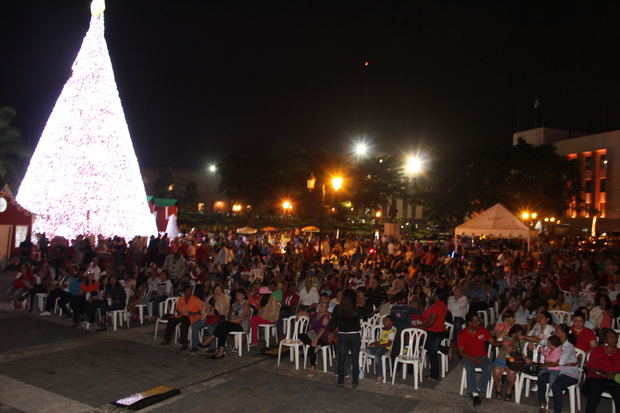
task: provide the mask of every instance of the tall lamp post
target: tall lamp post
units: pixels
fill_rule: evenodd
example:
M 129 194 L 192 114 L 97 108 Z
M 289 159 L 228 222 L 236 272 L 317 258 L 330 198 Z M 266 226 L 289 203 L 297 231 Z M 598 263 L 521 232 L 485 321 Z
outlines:
M 318 252 L 319 256 L 319 260 L 321 263 L 322 255 L 322 237 L 323 215 L 325 205 L 326 187 L 325 182 L 321 186 L 321 199 L 319 221 L 319 237 L 318 241 L 319 243 Z M 344 183 L 344 179 L 340 176 L 335 176 L 331 178 L 331 185 L 334 192 L 339 191 L 342 187 Z M 316 183 L 316 178 L 312 172 L 307 180 L 307 189 L 311 192 L 315 189 Z

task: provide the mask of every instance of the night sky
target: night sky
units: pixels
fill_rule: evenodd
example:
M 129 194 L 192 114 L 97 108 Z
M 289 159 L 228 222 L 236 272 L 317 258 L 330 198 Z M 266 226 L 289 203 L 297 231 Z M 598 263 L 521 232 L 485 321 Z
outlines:
M 282 140 L 294 140 L 313 152 L 326 149 L 344 153 L 355 137 L 365 135 L 383 150 L 404 152 L 414 147 L 432 153 L 448 147 L 510 144 L 513 131 L 535 126 L 534 101 L 540 99 L 540 117 L 546 126 L 593 133 L 620 128 L 620 2 L 429 1 L 419 2 L 264 2 L 167 0 L 107 0 L 106 33 L 117 82 L 141 166 L 168 165 L 198 167 L 236 151 L 251 152 Z M 89 0 L 1 0 L 0 9 L 1 62 L 0 67 L 0 105 L 13 105 L 19 114 L 15 122 L 29 142 L 36 143 L 66 79 L 89 23 Z

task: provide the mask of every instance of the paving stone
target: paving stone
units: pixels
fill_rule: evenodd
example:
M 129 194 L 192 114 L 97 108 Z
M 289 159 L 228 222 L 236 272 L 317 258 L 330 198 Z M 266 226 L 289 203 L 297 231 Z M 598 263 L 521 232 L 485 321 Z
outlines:
M 0 318 L 0 345 L 0 352 L 19 349 L 32 346 L 47 344 L 64 340 L 74 339 L 91 333 L 81 329 L 77 329 L 62 325 L 49 321 L 24 315 L 5 318 Z

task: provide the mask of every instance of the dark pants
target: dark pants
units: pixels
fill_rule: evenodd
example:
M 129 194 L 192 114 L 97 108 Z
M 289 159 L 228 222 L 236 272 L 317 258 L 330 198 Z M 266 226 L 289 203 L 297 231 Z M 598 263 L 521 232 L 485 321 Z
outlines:
M 185 346 L 188 344 L 188 333 L 190 325 L 190 320 L 188 316 L 183 316 L 179 317 L 174 317 L 169 319 L 167 323 L 166 328 L 164 335 L 164 342 L 170 342 L 172 338 L 172 334 L 174 333 L 176 326 L 180 324 L 180 343 Z
M 302 333 L 300 334 L 299 335 L 299 339 L 306 345 L 307 345 L 311 346 L 308 351 L 308 356 L 310 361 L 310 365 L 315 367 L 316 363 L 317 356 L 315 352 L 315 347 L 312 347 L 312 340 L 307 334 L 303 333 Z M 327 343 L 324 343 L 320 338 L 317 343 L 317 345 L 324 345 Z
M 241 325 L 237 323 L 233 323 L 229 321 L 222 321 L 215 330 L 213 334 L 218 340 L 218 348 L 224 348 L 225 346 L 227 336 L 231 332 L 240 331 L 244 331 Z
M 79 296 L 72 296 L 70 302 L 70 306 L 73 312 L 73 322 L 78 323 L 81 314 L 86 312 L 87 304 L 85 296 L 81 295 Z
M 464 318 L 458 317 L 454 317 L 453 321 L 453 325 L 454 325 L 452 337 L 453 337 L 452 342 L 456 342 L 458 335 L 462 329 L 465 322 Z
M 29 312 L 33 312 L 34 301 L 36 297 L 36 294 L 41 293 L 46 293 L 47 291 L 48 290 L 44 286 L 40 284 L 36 284 L 27 294 L 29 298 Z
M 591 377 L 586 379 L 582 386 L 581 390 L 587 400 L 586 405 L 586 413 L 596 413 L 597 408 L 601 399 L 601 394 L 605 392 L 609 393 L 612 397 L 616 412 L 620 412 L 620 384 L 613 382 L 613 381 L 600 378 L 593 378 Z
M 54 305 L 57 298 L 60 298 L 58 304 L 61 309 L 66 313 L 64 314 L 70 314 L 69 308 L 68 310 L 67 305 L 69 303 L 71 298 L 71 294 L 67 292 L 60 289 L 55 289 L 50 292 L 46 302 L 45 311 L 52 312 L 52 306 Z
M 400 355 L 401 347 L 401 332 L 405 329 L 403 328 L 399 329 L 398 327 L 392 344 L 392 350 L 390 355 L 393 366 L 395 364 L 395 360 L 398 355 Z
M 447 337 L 447 332 L 427 332 L 427 338 L 425 348 L 427 352 L 429 358 L 431 371 L 430 372 L 430 376 L 435 379 L 439 379 L 440 371 L 440 357 L 437 351 L 440 351 L 446 355 L 449 349 L 445 346 L 441 345 L 442 340 Z
M 348 369 L 348 362 L 347 358 L 351 357 L 352 373 L 352 384 L 358 384 L 359 372 L 359 356 L 361 345 L 361 338 L 359 333 L 354 333 L 350 334 L 338 333 L 339 340 L 338 351 L 338 365 L 337 369 L 338 377 L 338 384 L 344 384 L 344 379 L 346 372 Z
M 115 305 L 113 304 L 109 306 L 107 300 L 96 300 L 87 304 L 86 309 L 86 314 L 90 322 L 94 324 L 95 315 L 98 308 L 101 313 L 101 324 L 107 324 L 107 313 L 110 311 L 120 310 L 124 310 L 125 304 L 120 303 Z
M 551 386 L 554 402 L 554 413 L 562 413 L 562 405 L 563 391 L 573 384 L 577 384 L 578 380 L 569 376 L 560 374 Z M 549 382 L 549 371 L 542 371 L 538 376 L 538 400 L 540 405 L 545 404 L 546 402 L 546 389 Z

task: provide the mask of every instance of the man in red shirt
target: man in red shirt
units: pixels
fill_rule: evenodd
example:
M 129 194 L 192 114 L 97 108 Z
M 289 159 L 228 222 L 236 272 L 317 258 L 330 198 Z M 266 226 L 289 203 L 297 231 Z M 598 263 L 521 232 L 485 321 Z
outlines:
M 289 283 L 286 292 L 282 299 L 277 326 L 278 330 L 282 330 L 283 320 L 289 317 L 296 315 L 296 313 L 300 299 L 300 297 L 296 291 L 296 287 L 295 283 Z
M 495 346 L 501 344 L 491 337 L 487 329 L 480 326 L 480 319 L 477 313 L 468 313 L 466 317 L 466 328 L 459 333 L 457 340 L 457 347 L 461 356 L 464 369 L 466 370 L 467 386 L 468 393 L 472 398 L 474 407 L 481 404 L 480 392 L 485 392 L 492 373 L 492 365 L 490 359 L 486 356 L 485 341 Z M 482 372 L 480 379 L 476 382 L 476 368 L 481 368 Z

